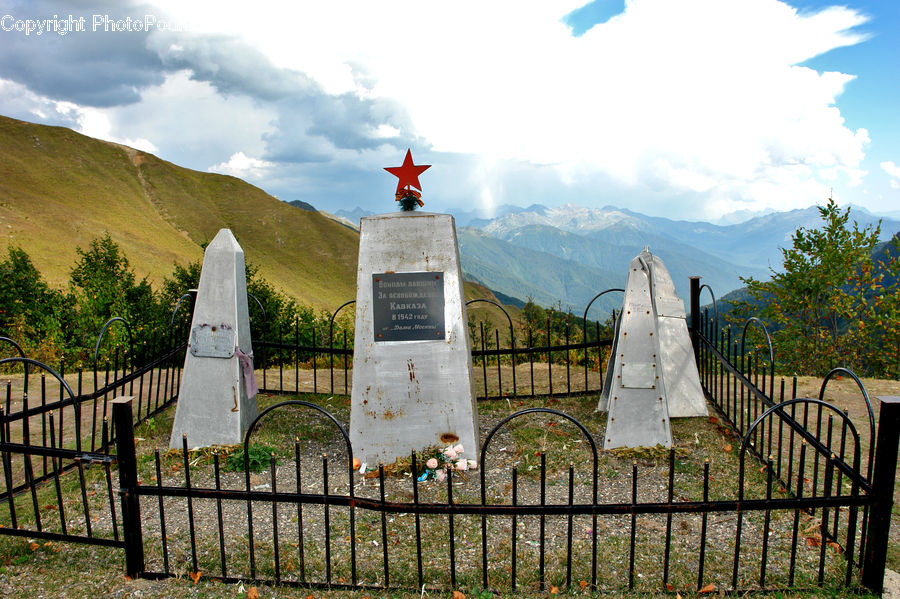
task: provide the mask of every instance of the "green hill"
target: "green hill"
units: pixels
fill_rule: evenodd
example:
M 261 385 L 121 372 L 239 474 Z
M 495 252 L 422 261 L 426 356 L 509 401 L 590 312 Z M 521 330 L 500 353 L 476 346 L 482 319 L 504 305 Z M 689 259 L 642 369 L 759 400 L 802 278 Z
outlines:
M 92 239 L 107 231 L 127 256 L 138 278 L 146 276 L 155 286 L 178 264 L 202 258 L 202 244 L 212 239 L 220 228 L 230 228 L 244 249 L 246 261 L 257 266 L 263 277 L 299 302 L 319 308 L 332 309 L 355 296 L 355 285 L 358 233 L 320 214 L 292 206 L 237 178 L 183 168 L 132 148 L 90 138 L 65 128 L 38 125 L 0 116 L 0 234 L 7 245 L 19 246 L 26 251 L 51 286 L 65 286 L 79 246 L 86 249 Z
M 145 276 L 156 286 L 178 265 L 203 258 L 202 244 L 211 240 L 222 227 L 230 228 L 244 249 L 246 262 L 254 264 L 267 281 L 302 304 L 331 311 L 356 295 L 356 268 L 359 232 L 318 212 L 312 207 L 287 204 L 256 187 L 234 177 L 186 169 L 132 148 L 91 138 L 65 128 L 39 125 L 0 116 L 0 242 L 24 249 L 50 285 L 59 288 L 65 286 L 77 257 L 76 248 L 87 249 L 91 240 L 108 232 L 128 258 L 139 280 Z M 498 299 L 486 287 L 466 282 L 466 298 Z

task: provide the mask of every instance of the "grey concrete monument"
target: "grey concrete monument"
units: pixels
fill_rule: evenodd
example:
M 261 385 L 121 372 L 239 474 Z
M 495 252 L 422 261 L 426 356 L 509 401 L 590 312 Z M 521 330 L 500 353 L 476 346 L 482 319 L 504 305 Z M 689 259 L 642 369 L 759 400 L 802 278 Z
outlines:
M 604 444 L 604 449 L 662 445 L 668 447 L 672 444 L 669 417 L 661 378 L 663 373 L 659 359 L 660 352 L 651 284 L 651 266 L 649 262 L 649 252 L 645 250 L 631 261 L 625 289 L 625 297 L 617 328 L 617 335 L 611 352 L 608 370 L 612 383 L 605 387 L 598 409 L 609 409 Z
M 397 457 L 408 457 L 412 451 L 429 447 L 463 444 L 465 459 L 478 459 L 478 432 L 472 363 L 455 225 L 451 215 L 409 211 L 361 219 L 350 425 L 349 432 L 355 456 L 368 465 L 393 462 Z
M 672 444 L 670 418 L 707 416 L 707 409 L 686 324 L 684 304 L 677 296 L 670 276 L 662 261 L 646 248 L 630 263 L 623 306 L 618 320 L 603 392 L 597 409 L 609 412 L 603 448 L 633 447 L 662 445 L 668 447 Z
M 229 229 L 222 229 L 206 248 L 196 300 L 170 443 L 171 448 L 182 448 L 182 434 L 187 435 L 188 447 L 241 443 L 245 432 L 257 415 L 256 384 L 253 372 L 253 357 L 249 319 L 244 253 Z
M 683 301 L 676 294 L 674 284 L 661 259 L 657 256 L 651 255 L 651 270 L 653 277 L 654 307 L 656 312 L 663 380 L 668 411 L 671 418 L 688 417 L 708 417 L 708 410 L 705 396 L 703 392 L 686 321 L 686 313 Z

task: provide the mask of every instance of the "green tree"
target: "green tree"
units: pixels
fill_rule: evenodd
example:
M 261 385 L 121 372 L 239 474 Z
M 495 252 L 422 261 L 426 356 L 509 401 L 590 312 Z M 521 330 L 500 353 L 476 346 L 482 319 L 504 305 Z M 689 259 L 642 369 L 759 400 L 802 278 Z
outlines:
M 167 327 L 171 321 L 171 334 L 175 336 L 175 341 L 179 341 L 183 338 L 187 338 L 190 328 L 190 321 L 192 314 L 192 302 L 186 299 L 180 306 L 173 322 L 173 312 L 178 301 L 181 297 L 192 289 L 198 289 L 202 264 L 200 260 L 190 261 L 186 266 L 175 264 L 171 275 L 164 278 L 158 298 L 161 310 L 167 314 Z
M 525 328 L 534 331 L 539 330 L 543 327 L 546 327 L 547 317 L 546 311 L 542 307 L 538 305 L 529 297 L 528 300 L 522 310 L 523 320 L 524 318 Z
M 900 379 L 900 258 L 900 232 L 891 241 L 883 244 L 875 254 L 875 268 L 878 285 L 870 286 L 865 293 L 867 301 L 872 307 L 873 318 L 867 324 L 867 333 L 871 339 L 868 358 L 872 373 L 887 376 L 894 379 Z
M 884 335 L 879 332 L 879 322 L 883 323 L 892 290 L 883 288 L 883 275 L 873 262 L 872 252 L 878 242 L 880 224 L 860 229 L 856 222 L 849 224 L 849 209 L 841 210 L 830 197 L 826 205 L 819 207 L 823 227 L 816 229 L 800 228 L 792 235 L 792 247 L 783 249 L 783 271 L 772 270 L 772 278 L 766 282 L 751 278 L 744 279 L 750 299 L 736 306 L 734 317 L 740 321 L 751 315 L 759 315 L 775 329 L 776 362 L 787 372 L 821 375 L 836 366 L 846 366 L 860 373 L 873 374 L 882 368 L 871 361 L 884 342 Z M 753 314 L 761 308 L 761 314 Z
M 77 305 L 77 313 L 75 317 L 75 347 L 83 348 L 79 357 L 83 360 L 90 359 L 98 335 L 104 323 L 113 317 L 121 317 L 131 325 L 136 344 L 152 336 L 162 334 L 160 328 L 163 321 L 163 312 L 147 279 L 137 280 L 127 258 L 107 232 L 103 237 L 94 239 L 87 250 L 77 249 L 78 258 L 70 274 L 70 289 Z M 127 345 L 127 333 L 121 327 L 111 327 L 107 335 L 109 344 Z
M 180 297 L 191 289 L 195 289 L 199 286 L 199 281 L 202 264 L 201 260 L 195 260 L 184 266 L 177 264 L 174 265 L 173 270 L 170 276 L 164 278 L 159 298 L 161 304 L 166 307 L 173 309 L 175 303 Z
M 7 336 L 22 345 L 28 356 L 43 361 L 54 363 L 62 357 L 65 345 L 65 327 L 72 314 L 72 301 L 61 292 L 50 288 L 44 280 L 25 251 L 20 248 L 9 246 L 8 257 L 0 263 L 0 334 Z M 1 355 L 5 357 L 11 354 L 4 348 Z

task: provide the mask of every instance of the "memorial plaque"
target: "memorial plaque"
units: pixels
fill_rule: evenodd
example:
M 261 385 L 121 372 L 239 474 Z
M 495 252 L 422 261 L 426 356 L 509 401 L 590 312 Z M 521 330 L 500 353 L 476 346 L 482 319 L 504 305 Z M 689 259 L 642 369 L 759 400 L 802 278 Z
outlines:
M 235 330 L 226 324 L 215 325 L 202 324 L 192 327 L 190 337 L 190 353 L 197 357 L 230 358 L 234 355 L 235 347 Z
M 377 342 L 402 341 L 445 340 L 444 301 L 444 272 L 402 272 L 400 273 L 376 273 L 372 275 L 373 299 L 374 339 Z

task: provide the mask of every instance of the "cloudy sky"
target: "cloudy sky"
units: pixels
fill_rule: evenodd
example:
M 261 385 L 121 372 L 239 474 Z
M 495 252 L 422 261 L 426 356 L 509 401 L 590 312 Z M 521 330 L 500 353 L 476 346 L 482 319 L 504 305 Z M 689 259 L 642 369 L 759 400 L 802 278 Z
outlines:
M 878 214 L 900 211 L 900 4 L 893 0 L 848 0 L 839 4 L 817 0 L 523 0 L 265 2 L 28 2 L 0 0 L 0 114 L 30 121 L 71 127 L 85 134 L 134 146 L 188 168 L 236 175 L 285 200 L 301 199 L 328 211 L 359 206 L 374 212 L 393 211 L 396 179 L 381 168 L 400 165 L 409 147 L 416 163 L 434 165 L 420 177 L 427 210 L 490 211 L 501 204 L 620 206 L 648 214 L 691 220 L 714 220 L 732 212 L 800 208 L 825 200 L 831 189 L 838 202 L 859 204 Z

